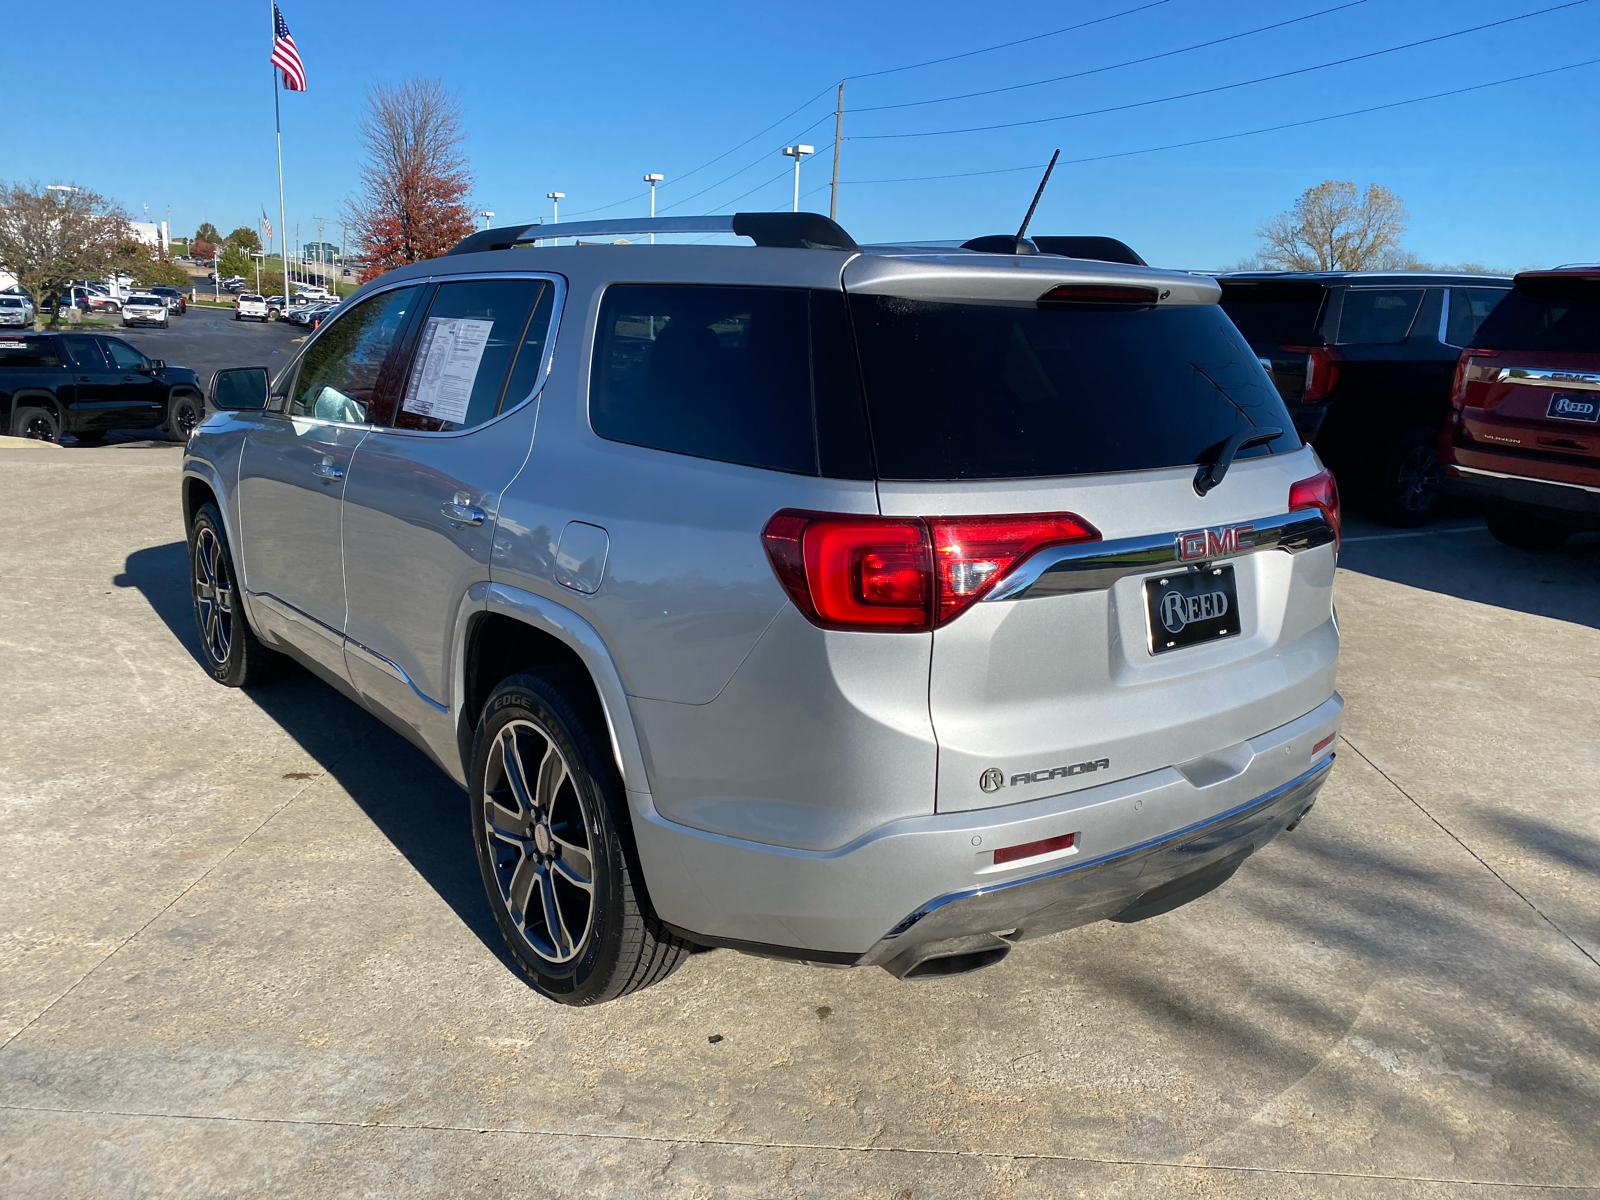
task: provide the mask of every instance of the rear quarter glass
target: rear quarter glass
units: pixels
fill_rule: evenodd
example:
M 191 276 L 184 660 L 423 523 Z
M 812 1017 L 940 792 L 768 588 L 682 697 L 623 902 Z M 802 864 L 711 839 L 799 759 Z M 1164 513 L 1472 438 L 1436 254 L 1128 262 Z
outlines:
M 1287 284 L 1231 282 L 1223 279 L 1221 306 L 1249 343 L 1256 345 L 1313 345 L 1321 342 L 1319 331 L 1327 289 L 1319 284 Z
M 1282 399 L 1239 332 L 1218 306 L 1203 304 L 1123 311 L 1047 310 L 1032 305 L 943 303 L 854 294 L 849 298 L 879 476 L 889 480 L 1040 478 L 1153 469 L 1192 464 L 1240 429 L 1275 427 L 1285 432 L 1270 444 L 1242 452 L 1240 458 L 1291 451 L 1300 446 Z
M 1600 279 L 1578 278 L 1521 280 L 1484 320 L 1472 342 L 1477 348 L 1594 354 L 1600 357 Z

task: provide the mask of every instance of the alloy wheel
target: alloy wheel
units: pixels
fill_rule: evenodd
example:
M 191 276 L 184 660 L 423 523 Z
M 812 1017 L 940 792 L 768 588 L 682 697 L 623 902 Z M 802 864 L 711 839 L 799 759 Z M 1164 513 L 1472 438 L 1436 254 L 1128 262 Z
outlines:
M 35 414 L 24 425 L 21 436 L 28 439 L 52 442 L 57 440 L 55 428 L 47 416 L 40 414 Z
M 177 428 L 186 442 L 200 423 L 200 416 L 194 403 L 190 401 L 179 401 L 176 417 Z
M 482 815 L 500 894 L 512 923 L 529 950 L 550 964 L 566 964 L 581 956 L 590 941 L 595 909 L 595 854 L 586 805 L 566 759 L 549 733 L 534 721 L 517 718 L 500 729 L 488 758 Z
M 1402 459 L 1397 472 L 1397 494 L 1401 508 L 1414 513 L 1426 511 L 1436 500 L 1440 485 L 1440 467 L 1436 450 L 1426 446 L 1413 446 Z
M 213 529 L 206 527 L 199 531 L 194 558 L 194 593 L 204 645 L 208 656 L 219 666 L 226 663 L 232 647 L 233 633 L 234 593 L 221 540 Z

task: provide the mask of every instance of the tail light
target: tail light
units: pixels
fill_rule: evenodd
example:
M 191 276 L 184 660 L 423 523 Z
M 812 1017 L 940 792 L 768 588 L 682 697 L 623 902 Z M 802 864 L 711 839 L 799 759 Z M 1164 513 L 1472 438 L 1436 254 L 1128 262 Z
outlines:
M 1311 508 L 1317 508 L 1333 532 L 1336 550 L 1340 542 L 1342 527 L 1342 519 L 1339 495 L 1335 479 L 1329 471 L 1323 470 L 1318 475 L 1291 484 L 1288 507 L 1291 512 Z
M 1286 351 L 1306 354 L 1305 383 L 1301 398 L 1305 403 L 1322 403 L 1330 399 L 1338 378 L 1342 356 L 1335 348 L 1324 346 L 1283 346 Z
M 1134 285 L 1098 284 L 1065 284 L 1056 286 L 1039 297 L 1037 304 L 1044 309 L 1059 308 L 1122 309 L 1155 307 L 1160 297 L 1157 288 Z
M 992 589 L 1014 566 L 1048 546 L 1100 540 L 1098 531 L 1080 518 L 1066 513 L 1007 516 L 896 518 L 783 510 L 770 519 L 761 536 L 773 569 L 795 604 L 813 623 L 825 628 L 879 631 L 918 631 L 948 624 Z
M 1498 367 L 1475 364 L 1474 359 L 1497 357 L 1500 351 L 1480 348 L 1467 348 L 1460 353 L 1452 383 L 1451 394 L 1452 405 L 1458 410 L 1465 407 L 1467 385 L 1472 382 L 1494 382 L 1498 375 Z

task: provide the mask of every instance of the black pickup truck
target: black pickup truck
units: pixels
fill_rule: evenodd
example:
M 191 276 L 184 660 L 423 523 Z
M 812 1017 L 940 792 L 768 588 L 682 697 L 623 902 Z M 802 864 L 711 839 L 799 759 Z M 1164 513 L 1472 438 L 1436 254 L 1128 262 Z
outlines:
M 0 333 L 0 433 L 57 442 L 70 433 L 82 444 L 95 444 L 113 430 L 161 430 L 182 442 L 205 415 L 201 387 L 195 371 L 148 358 L 127 342 L 108 336 L 85 333 Z

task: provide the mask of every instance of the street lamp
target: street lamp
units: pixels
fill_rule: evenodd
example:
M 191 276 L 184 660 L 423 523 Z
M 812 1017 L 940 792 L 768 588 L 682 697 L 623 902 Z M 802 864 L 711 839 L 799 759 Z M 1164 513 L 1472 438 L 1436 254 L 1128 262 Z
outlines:
M 656 215 L 656 187 L 665 177 L 659 173 L 648 173 L 643 178 L 650 186 L 650 216 L 653 220 Z M 653 231 L 650 235 L 650 243 L 655 245 L 655 236 Z
M 785 146 L 784 155 L 795 160 L 795 211 L 800 211 L 800 160 L 810 154 L 816 154 L 816 146 Z
M 256 265 L 257 285 L 256 294 L 261 294 L 261 268 L 262 260 L 267 256 L 262 252 L 250 252 L 250 256 L 256 260 Z
M 559 224 L 559 201 L 567 196 L 564 192 L 554 191 L 547 194 L 547 198 L 551 199 L 553 204 L 553 224 Z
M 46 190 L 54 192 L 69 193 L 76 193 L 81 191 L 81 187 L 65 185 L 47 185 Z
M 491 220 L 496 214 L 492 211 L 484 211 L 481 214 L 485 220 L 485 230 L 489 229 Z

